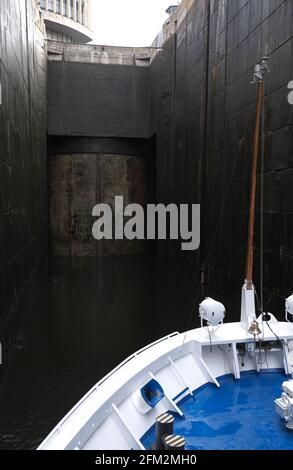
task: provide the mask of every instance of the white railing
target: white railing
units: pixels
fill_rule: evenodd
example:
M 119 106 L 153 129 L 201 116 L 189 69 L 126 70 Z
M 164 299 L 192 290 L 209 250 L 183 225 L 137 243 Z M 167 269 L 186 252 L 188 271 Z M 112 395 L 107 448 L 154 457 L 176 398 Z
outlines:
M 126 359 L 121 363 L 101 380 L 95 387 L 96 389 L 112 376 L 126 364 L 128 363 L 142 353 L 156 345 L 167 340 L 168 340 L 173 337 L 179 335 L 179 332 L 175 332 L 158 340 L 146 346 L 133 354 Z
M 133 354 L 127 358 L 122 362 L 114 369 L 98 382 L 67 414 L 60 422 L 57 426 L 47 438 L 41 445 L 46 444 L 55 436 L 63 425 L 75 412 L 81 405 L 83 405 L 92 394 L 97 391 L 97 389 L 119 371 L 120 369 L 131 361 L 137 358 L 141 354 L 151 348 L 180 334 L 179 332 L 173 332 L 173 333 L 162 338 L 144 347 Z

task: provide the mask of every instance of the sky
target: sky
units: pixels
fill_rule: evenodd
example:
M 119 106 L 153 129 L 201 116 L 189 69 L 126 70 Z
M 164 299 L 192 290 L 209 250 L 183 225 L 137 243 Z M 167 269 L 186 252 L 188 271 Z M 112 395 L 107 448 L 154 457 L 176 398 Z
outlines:
M 91 0 L 92 4 L 92 9 L 91 28 L 94 33 L 94 43 L 101 45 L 128 46 L 131 47 L 150 46 L 157 35 L 168 16 L 165 11 L 169 6 L 179 4 L 178 0 L 96 0 Z

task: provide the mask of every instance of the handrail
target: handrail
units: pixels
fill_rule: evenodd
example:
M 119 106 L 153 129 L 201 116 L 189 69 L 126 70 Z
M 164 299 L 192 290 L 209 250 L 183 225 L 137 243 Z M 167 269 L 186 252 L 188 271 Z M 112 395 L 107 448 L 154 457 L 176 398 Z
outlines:
M 139 355 L 147 350 L 160 343 L 180 334 L 179 332 L 175 332 L 158 340 L 148 345 L 134 353 L 126 359 L 121 363 L 114 369 L 96 384 L 96 388 L 100 386 L 101 385 L 113 375 L 127 363 L 134 359 Z
M 62 426 L 75 412 L 80 406 L 84 404 L 89 397 L 104 383 L 124 366 L 132 360 L 137 358 L 141 354 L 154 346 L 172 338 L 179 335 L 179 332 L 173 332 L 173 333 L 162 338 L 148 345 L 134 353 L 122 362 L 114 369 L 103 378 L 91 389 L 87 392 L 84 396 L 66 415 L 41 444 L 42 445 L 49 442 L 59 431 Z

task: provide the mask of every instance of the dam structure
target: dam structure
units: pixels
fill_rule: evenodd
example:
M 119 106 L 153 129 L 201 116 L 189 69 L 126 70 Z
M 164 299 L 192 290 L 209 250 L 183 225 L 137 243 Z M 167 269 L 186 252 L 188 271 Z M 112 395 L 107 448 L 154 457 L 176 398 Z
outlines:
M 288 98 L 293 77 L 293 0 L 184 0 L 167 10 L 169 16 L 153 44 L 142 47 L 123 47 L 92 44 L 90 1 L 0 0 L 0 339 L 2 355 L 0 362 L 0 432 L 4 437 L 0 448 L 36 448 L 54 426 L 88 389 L 123 359 L 146 344 L 173 331 L 183 331 L 200 325 L 196 307 L 205 296 L 225 300 L 226 321 L 238 321 L 246 253 L 250 181 L 255 127 L 256 87 L 252 83 L 255 65 L 265 56 L 269 58 L 269 70 L 264 83 L 263 118 L 260 137 L 264 163 L 257 170 L 258 189 L 263 177 L 263 198 L 259 189 L 256 196 L 254 281 L 257 290 L 262 289 L 264 307 L 280 321 L 284 316 L 284 302 L 293 289 L 293 196 L 293 107 Z M 95 240 L 92 234 L 94 205 L 101 203 L 113 206 L 116 196 L 123 196 L 125 204 L 190 204 L 201 204 L 201 244 L 197 251 L 181 251 L 181 240 Z M 28 434 L 25 422 L 40 421 L 46 401 L 50 401 L 48 417 Z M 15 384 L 24 385 L 25 405 L 18 403 Z M 66 393 L 69 384 L 74 385 L 72 395 Z M 111 350 L 110 333 L 116 346 Z

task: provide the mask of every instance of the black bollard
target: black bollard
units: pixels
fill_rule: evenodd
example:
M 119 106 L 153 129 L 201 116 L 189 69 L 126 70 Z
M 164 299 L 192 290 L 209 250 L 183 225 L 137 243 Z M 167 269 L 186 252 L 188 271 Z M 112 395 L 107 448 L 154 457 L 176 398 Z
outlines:
M 174 418 L 173 416 L 167 413 L 164 413 L 157 417 L 156 422 L 156 450 L 165 450 L 164 439 L 167 435 L 173 434 L 173 430 Z
M 183 437 L 176 435 L 169 435 L 164 437 L 165 449 L 166 450 L 172 450 L 181 451 L 185 450 L 185 440 Z

